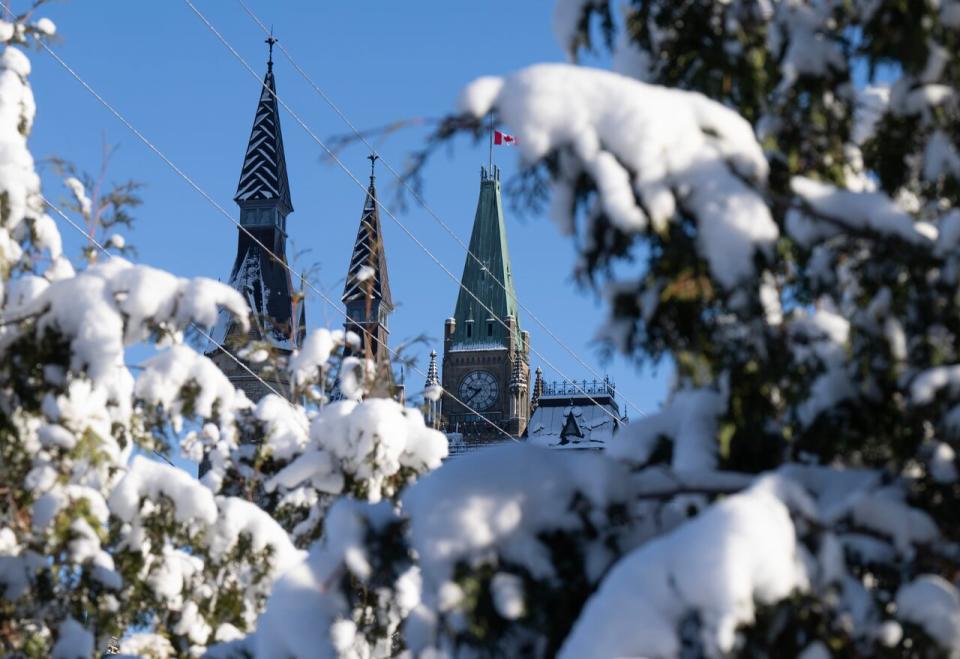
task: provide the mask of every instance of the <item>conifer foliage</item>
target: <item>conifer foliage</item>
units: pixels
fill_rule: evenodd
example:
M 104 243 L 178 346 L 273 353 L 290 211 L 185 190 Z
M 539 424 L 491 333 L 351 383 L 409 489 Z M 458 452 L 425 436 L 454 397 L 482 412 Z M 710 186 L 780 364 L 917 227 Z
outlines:
M 664 408 L 624 429 L 604 456 L 558 456 L 510 447 L 448 464 L 409 487 L 389 522 L 372 509 L 352 508 L 354 553 L 327 539 L 311 549 L 310 569 L 267 605 L 285 611 L 293 591 L 313 594 L 339 564 L 353 582 L 377 583 L 381 596 L 410 610 L 398 627 L 410 652 L 456 656 L 952 656 L 960 652 L 958 481 L 958 242 L 960 2 L 646 1 L 558 0 L 553 26 L 572 63 L 537 65 L 471 82 L 431 143 L 441 143 L 460 131 L 482 136 L 490 113 L 519 141 L 522 191 L 540 194 L 558 228 L 577 239 L 580 275 L 609 300 L 603 335 L 614 347 L 641 360 L 671 360 L 678 374 Z M 345 586 L 326 597 L 328 631 L 270 637 L 293 654 L 321 640 L 331 655 L 366 656 L 371 634 L 349 623 L 358 611 Z M 576 64 L 582 48 L 609 49 L 613 71 Z M 418 566 L 419 601 L 407 599 L 409 583 L 384 586 L 411 563 Z M 404 540 L 381 554 L 385 531 Z
M 372 503 L 396 494 L 407 481 L 438 464 L 447 451 L 443 435 L 425 427 L 419 412 L 385 400 L 362 401 L 364 382 L 353 387 L 355 400 L 306 406 L 271 395 L 254 406 L 209 359 L 190 348 L 183 338 L 190 326 L 211 328 L 224 308 L 244 326 L 250 313 L 238 291 L 215 281 L 184 278 L 99 253 L 78 270 L 63 253 L 60 234 L 46 207 L 27 142 L 35 114 L 27 47 L 54 34 L 53 22 L 30 13 L 0 24 L 0 290 L 0 655 L 33 657 L 93 657 L 110 650 L 151 657 L 199 656 L 211 645 L 241 638 L 253 630 L 277 576 L 305 559 L 300 546 L 322 533 L 323 514 L 336 495 L 348 494 Z M 307 338 L 302 349 L 284 363 L 298 400 L 322 401 L 329 360 L 343 343 L 343 334 L 319 330 Z M 151 454 L 170 450 L 172 441 L 189 457 L 207 457 L 212 465 L 203 482 Z M 153 344 L 157 353 L 134 372 L 125 362 L 125 348 L 137 343 Z M 87 199 L 82 182 L 72 177 L 67 183 L 78 200 Z
M 182 337 L 190 324 L 210 327 L 224 308 L 245 323 L 249 312 L 235 290 L 205 279 L 185 279 L 115 257 L 76 268 L 62 254 L 60 235 L 45 208 L 27 142 L 34 114 L 25 44 L 53 34 L 53 23 L 26 15 L 0 27 L 0 318 L 0 649 L 4 655 L 89 657 L 113 647 L 142 656 L 285 657 L 489 657 L 960 656 L 960 462 L 960 209 L 960 61 L 960 1 L 634 0 L 623 5 L 597 0 L 557 0 L 553 26 L 572 63 L 538 65 L 470 82 L 436 140 L 482 129 L 490 112 L 517 141 L 528 190 L 543 190 L 553 219 L 580 247 L 579 273 L 609 301 L 602 333 L 613 346 L 641 360 L 671 360 L 678 376 L 663 408 L 624 427 L 605 453 L 569 453 L 518 445 L 488 449 L 445 463 L 446 438 L 425 426 L 419 411 L 365 396 L 363 377 L 345 389 L 347 400 L 324 403 L 332 365 L 348 336 L 319 329 L 284 363 L 296 403 L 270 395 L 254 405 Z M 211 466 L 202 481 L 147 456 L 172 441 Z M 155 344 L 157 352 L 136 375 L 124 364 L 124 348 L 139 341 Z M 582 47 L 610 49 L 614 71 L 575 64 Z

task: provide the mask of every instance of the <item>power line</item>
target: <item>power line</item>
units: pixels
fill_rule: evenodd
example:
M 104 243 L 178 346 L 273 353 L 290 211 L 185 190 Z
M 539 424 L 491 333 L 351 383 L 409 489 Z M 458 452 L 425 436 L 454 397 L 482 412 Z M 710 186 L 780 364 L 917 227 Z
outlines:
M 251 369 L 195 322 L 191 322 L 195 329 L 221 351 L 273 393 L 293 407 L 293 403 L 286 397 L 282 395 L 267 382 L 261 376 Z M 65 214 L 64 211 L 40 194 L 41 200 L 88 240 L 94 244 L 107 258 L 116 258 L 103 245 Z M 172 462 L 164 455 L 154 450 L 154 453 L 173 466 Z M 479 416 L 481 415 L 464 404 L 463 405 Z M 514 438 L 500 429 L 512 440 L 516 441 Z M 491 420 L 487 421 L 499 429 Z
M 376 150 L 335 102 L 323 91 L 297 62 L 285 47 L 282 41 L 276 41 L 277 46 L 293 67 L 310 86 L 344 122 L 354 134 L 373 154 Z M 483 263 L 469 248 L 451 227 L 444 221 L 422 197 L 393 167 L 388 160 L 381 156 L 379 158 L 383 164 L 393 175 L 396 180 L 439 225 L 457 242 L 467 255 L 483 267 Z M 515 296 L 518 306 L 534 320 L 547 334 L 582 366 L 597 378 L 601 378 L 601 374 L 582 359 L 578 353 L 572 349 Z M 237 0 L 241 7 L 254 22 L 267 34 L 272 36 L 272 32 L 243 0 Z M 646 416 L 645 412 L 625 395 L 621 393 L 626 403 L 642 416 Z M 500 280 L 495 273 L 488 271 L 492 279 L 507 293 L 505 283 Z
M 242 368 L 259 381 L 273 393 L 282 398 L 287 398 L 282 395 L 268 383 L 241 361 L 236 358 L 233 354 L 211 336 L 198 324 L 192 321 L 191 322 L 194 328 L 220 350 L 234 361 Z M 64 211 L 48 200 L 44 195 L 40 194 L 41 200 L 82 235 L 96 246 L 103 254 L 112 259 L 115 256 L 109 252 L 103 245 L 65 214 Z
M 109 253 L 103 245 L 66 215 L 62 210 L 44 197 L 41 192 L 40 198 L 47 206 L 51 208 L 83 236 L 92 243 L 103 253 L 110 258 L 115 256 Z M 164 454 L 154 448 L 151 453 L 160 458 L 173 468 L 177 466 Z
M 444 271 L 450 279 L 466 292 L 486 311 L 506 329 L 510 330 L 509 326 L 491 309 L 461 282 L 457 278 L 379 199 L 375 199 L 376 204 L 421 248 L 434 263 Z M 354 182 L 358 187 L 366 192 L 365 187 L 326 144 L 322 142 L 300 117 L 280 96 L 266 85 L 262 85 L 263 89 L 267 90 L 288 112 L 307 133 Z M 196 7 L 191 0 L 183 0 L 198 17 L 256 80 L 260 82 L 259 76 L 256 72 L 225 38 Z M 603 406 L 582 387 L 569 377 L 538 351 L 528 346 L 531 351 L 565 380 L 570 381 L 574 388 L 582 394 L 616 423 L 620 422 L 619 418 Z
M 37 43 L 67 71 L 92 95 L 166 164 L 236 227 L 290 273 L 294 277 L 298 276 L 289 265 L 246 228 L 230 215 L 220 204 L 174 163 L 124 116 L 91 87 L 81 76 L 41 40 Z M 497 424 L 462 401 L 451 392 L 446 392 L 448 396 L 459 403 L 472 414 L 490 425 L 512 441 L 518 441 Z M 339 311 L 337 304 L 308 280 L 301 280 L 326 302 Z M 387 344 L 365 328 L 359 328 L 371 339 L 375 341 L 391 354 L 399 358 L 399 351 L 392 351 Z M 416 366 L 410 365 L 414 370 L 426 379 L 426 374 Z M 345 319 L 350 320 L 344 311 L 339 312 Z

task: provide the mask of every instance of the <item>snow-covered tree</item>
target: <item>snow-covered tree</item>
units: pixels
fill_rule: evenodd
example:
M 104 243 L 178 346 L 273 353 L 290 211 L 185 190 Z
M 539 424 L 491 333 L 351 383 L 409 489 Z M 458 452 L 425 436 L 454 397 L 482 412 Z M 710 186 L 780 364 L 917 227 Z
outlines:
M 210 644 L 234 640 L 251 631 L 278 574 L 305 559 L 297 545 L 322 534 L 322 516 L 334 495 L 350 494 L 370 503 L 395 495 L 406 482 L 439 465 L 447 450 L 443 435 L 425 427 L 420 413 L 388 400 L 362 400 L 364 382 L 357 382 L 355 400 L 308 406 L 272 395 L 253 406 L 208 358 L 188 347 L 183 335 L 190 326 L 212 327 L 223 308 L 245 324 L 249 312 L 241 295 L 228 286 L 206 279 L 185 279 L 117 257 L 103 257 L 77 270 L 63 254 L 58 227 L 48 214 L 27 142 L 35 112 L 26 46 L 55 33 L 53 22 L 27 14 L 0 24 L 0 284 L 0 655 L 35 657 L 92 657 L 117 644 L 121 652 L 156 657 L 200 655 Z M 284 364 L 298 394 L 323 377 L 329 356 L 343 338 L 320 329 Z M 146 456 L 169 449 L 172 441 L 193 458 L 206 454 L 212 466 L 203 482 L 182 470 Z M 135 375 L 125 363 L 125 349 L 134 344 L 151 344 L 157 351 Z M 78 205 L 87 197 L 81 180 L 68 181 Z
M 523 447 L 494 450 L 447 464 L 406 489 L 400 508 L 339 503 L 327 518 L 338 530 L 310 549 L 310 559 L 279 581 L 254 634 L 239 645 L 260 656 L 384 656 L 403 644 L 415 656 L 805 656 L 960 656 L 960 530 L 957 450 L 960 446 L 960 197 L 960 4 L 954 0 L 894 1 L 710 0 L 557 0 L 553 28 L 573 63 L 533 65 L 508 75 L 480 78 L 465 87 L 456 113 L 441 124 L 432 146 L 464 132 L 483 137 L 489 114 L 518 137 L 522 171 L 515 185 L 528 203 L 546 205 L 553 220 L 580 247 L 578 273 L 607 298 L 609 314 L 601 333 L 612 346 L 640 360 L 670 360 L 677 370 L 673 390 L 661 410 L 630 424 L 604 455 L 559 455 Z M 575 64 L 578 54 L 603 42 L 611 54 L 612 71 Z M 358 582 L 376 595 L 376 606 L 355 597 Z
M 621 7 L 601 0 L 560 0 L 553 26 L 574 60 L 580 49 L 607 43 L 615 71 L 570 64 L 537 65 L 470 83 L 437 138 L 482 131 L 489 113 L 520 137 L 521 191 L 544 191 L 551 217 L 580 247 L 579 273 L 609 299 L 603 334 L 614 347 L 641 360 L 672 360 L 678 376 L 663 409 L 624 428 L 606 453 L 574 455 L 522 446 L 487 450 L 440 467 L 446 442 L 414 412 L 387 400 L 363 399 L 364 377 L 336 404 L 321 404 L 330 361 L 345 337 L 320 329 L 284 364 L 298 400 L 268 397 L 253 406 L 210 361 L 182 341 L 188 325 L 212 326 L 223 307 L 243 321 L 248 312 L 238 293 L 211 280 L 182 278 L 114 257 L 77 270 L 64 256 L 26 145 L 34 113 L 25 43 L 54 33 L 52 22 L 24 15 L 0 29 L 0 319 L 0 647 L 6 655 L 88 657 L 115 643 L 130 654 L 289 657 L 459 656 L 960 656 L 960 519 L 957 512 L 960 433 L 958 122 L 960 3 L 954 0 L 631 2 Z M 202 481 L 146 456 L 172 442 L 211 466 Z M 151 342 L 158 350 L 135 377 L 124 363 L 125 348 Z M 343 372 L 364 374 L 363 363 L 350 363 Z

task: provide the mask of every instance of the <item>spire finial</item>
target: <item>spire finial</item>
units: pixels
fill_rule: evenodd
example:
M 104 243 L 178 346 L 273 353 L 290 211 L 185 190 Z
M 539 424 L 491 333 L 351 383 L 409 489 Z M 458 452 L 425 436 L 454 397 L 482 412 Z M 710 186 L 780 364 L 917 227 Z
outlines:
M 371 180 L 375 178 L 375 163 L 380 157 L 375 153 L 370 154 L 366 157 L 371 161 L 371 175 L 370 173 Z
M 268 46 L 269 50 L 268 63 L 268 71 L 272 71 L 273 62 L 272 57 L 273 50 L 274 44 L 278 41 L 273 35 L 273 27 L 271 26 L 270 34 L 269 35 L 265 42 Z

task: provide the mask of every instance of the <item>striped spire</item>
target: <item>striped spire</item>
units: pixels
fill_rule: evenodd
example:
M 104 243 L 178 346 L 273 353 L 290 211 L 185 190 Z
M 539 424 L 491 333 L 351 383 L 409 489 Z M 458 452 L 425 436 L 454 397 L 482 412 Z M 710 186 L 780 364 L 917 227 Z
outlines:
M 276 92 L 276 85 L 271 58 L 264 80 L 242 169 L 235 200 L 239 204 L 254 201 L 277 200 L 290 213 L 293 209 L 289 189 Z
M 371 170 L 370 183 L 367 191 L 359 228 L 346 279 L 342 301 L 346 303 L 352 301 L 369 299 L 373 302 L 378 302 L 389 312 L 393 307 L 375 186 L 375 177 Z M 371 155 L 372 168 L 377 158 L 377 155 Z

